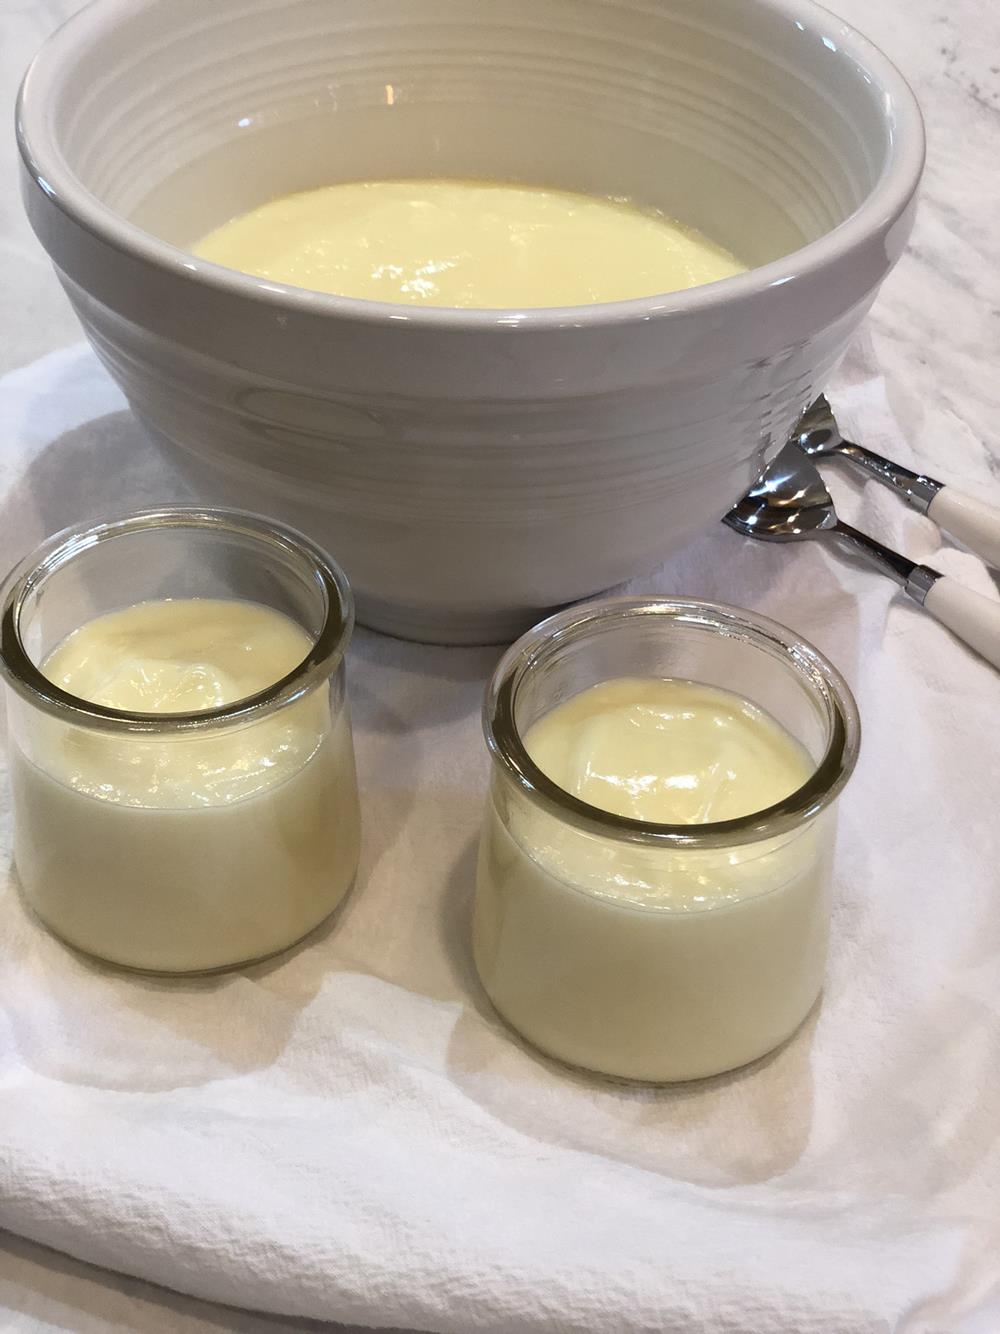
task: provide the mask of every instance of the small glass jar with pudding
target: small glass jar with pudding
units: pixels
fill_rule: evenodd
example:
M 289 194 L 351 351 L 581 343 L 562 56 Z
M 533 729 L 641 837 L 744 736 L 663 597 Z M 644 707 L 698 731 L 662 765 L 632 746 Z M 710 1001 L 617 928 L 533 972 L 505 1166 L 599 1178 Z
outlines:
M 27 903 L 54 934 L 83 953 L 127 968 L 164 973 L 204 972 L 237 967 L 284 950 L 319 926 L 341 902 L 355 877 L 359 851 L 359 807 L 343 662 L 353 623 L 353 600 L 344 574 L 322 551 L 293 530 L 237 511 L 179 508 L 150 511 L 60 534 L 23 563 L 8 582 L 0 627 L 0 665 L 6 684 L 16 872 Z
M 563 611 L 529 632 L 502 658 L 488 691 L 483 722 L 494 765 L 480 852 L 473 931 L 475 967 L 498 1014 L 535 1047 L 564 1062 L 612 1077 L 653 1082 L 682 1081 L 718 1074 L 760 1058 L 792 1035 L 817 1001 L 825 968 L 836 798 L 852 772 L 859 747 L 859 722 L 852 696 L 840 675 L 816 650 L 764 616 L 684 599 L 611 598 Z

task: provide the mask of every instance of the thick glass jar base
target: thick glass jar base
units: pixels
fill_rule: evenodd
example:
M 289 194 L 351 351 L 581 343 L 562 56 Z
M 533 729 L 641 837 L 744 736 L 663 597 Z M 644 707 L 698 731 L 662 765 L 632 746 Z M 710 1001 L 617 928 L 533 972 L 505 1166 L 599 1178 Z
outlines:
M 161 969 L 130 964 L 105 957 L 76 945 L 51 924 L 35 909 L 21 883 L 17 882 L 20 900 L 32 918 L 59 944 L 82 961 L 108 971 L 132 977 L 157 979 L 166 981 L 208 978 L 241 971 L 273 961 L 284 961 L 292 954 L 313 944 L 334 925 L 354 891 L 355 881 L 351 881 L 340 900 L 311 928 L 286 944 L 265 953 L 214 966 L 192 969 Z
M 531 1054 L 555 1065 L 560 1069 L 590 1080 L 606 1081 L 620 1086 L 664 1090 L 689 1084 L 696 1084 L 737 1074 L 774 1057 L 792 1041 L 822 1005 L 822 986 L 807 1010 L 783 1036 L 735 1062 L 697 1072 L 662 1076 L 642 1076 L 617 1073 L 572 1061 L 528 1037 L 510 1021 L 493 1000 L 480 979 L 482 995 L 506 1032 Z

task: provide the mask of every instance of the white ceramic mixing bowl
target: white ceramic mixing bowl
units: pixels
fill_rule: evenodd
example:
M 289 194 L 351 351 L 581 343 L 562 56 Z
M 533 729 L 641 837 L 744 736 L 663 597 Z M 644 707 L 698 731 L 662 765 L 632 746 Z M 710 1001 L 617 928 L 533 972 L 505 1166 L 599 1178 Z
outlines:
M 50 39 L 26 75 L 18 115 L 27 209 L 92 342 L 141 419 L 190 473 L 204 499 L 276 513 L 332 548 L 351 576 L 363 622 L 401 635 L 450 642 L 501 641 L 549 609 L 640 573 L 722 514 L 753 479 L 833 367 L 907 240 L 924 155 L 920 113 L 902 77 L 865 39 L 805 0 L 215 0 L 97 0 Z M 690 222 L 755 266 L 749 273 L 695 290 L 597 306 L 522 311 L 419 309 L 311 293 L 237 273 L 193 257 L 184 247 L 224 220 L 273 196 L 343 179 L 429 174 L 506 178 L 631 197 Z

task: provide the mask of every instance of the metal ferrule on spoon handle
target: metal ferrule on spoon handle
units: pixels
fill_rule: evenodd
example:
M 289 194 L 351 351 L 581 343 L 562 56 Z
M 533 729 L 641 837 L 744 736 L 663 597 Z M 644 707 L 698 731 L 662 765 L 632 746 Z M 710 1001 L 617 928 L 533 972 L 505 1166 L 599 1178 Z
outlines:
M 793 439 L 804 452 L 811 456 L 844 456 L 897 493 L 913 508 L 931 518 L 936 524 L 994 567 L 1000 568 L 1000 508 L 931 477 L 892 461 L 841 434 L 828 400 L 822 394 L 803 415 Z
M 1000 603 L 974 591 L 928 566 L 915 563 L 848 525 L 838 521 L 836 526 L 827 530 L 862 555 L 865 559 L 902 586 L 907 595 L 966 644 L 994 666 L 1000 669 Z
M 880 455 L 853 441 L 843 439 L 837 452 L 851 459 L 871 475 L 893 489 L 913 508 L 922 513 L 927 513 L 935 498 L 943 488 L 943 484 L 928 476 L 915 472 Z
M 842 440 L 838 452 L 848 457 L 870 474 L 897 491 L 911 507 L 926 515 L 941 528 L 991 565 L 1000 568 L 1000 509 L 926 475 L 914 472 L 881 456 L 850 440 Z
M 853 551 L 903 587 L 909 592 L 909 583 L 915 572 L 919 567 L 914 562 L 885 546 L 867 534 L 838 519 L 835 525 L 826 529 L 828 533 L 840 539 Z

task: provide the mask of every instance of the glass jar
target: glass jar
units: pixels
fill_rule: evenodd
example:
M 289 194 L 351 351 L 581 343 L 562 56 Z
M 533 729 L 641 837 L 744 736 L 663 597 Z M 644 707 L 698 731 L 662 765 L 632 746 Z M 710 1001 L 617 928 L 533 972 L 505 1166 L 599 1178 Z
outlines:
M 88 955 L 143 972 L 192 973 L 238 967 L 284 950 L 311 932 L 339 905 L 355 877 L 359 850 L 358 794 L 345 686 L 344 656 L 353 628 L 353 600 L 345 575 L 330 558 L 295 530 L 237 511 L 179 507 L 152 510 L 60 533 L 24 561 L 11 575 L 1 600 L 0 667 L 5 678 L 16 870 L 26 901 L 53 934 Z M 287 634 L 297 625 L 311 646 L 294 670 L 233 704 L 186 713 L 133 713 L 78 698 L 46 677 L 42 664 L 71 633 L 97 616 L 162 599 L 219 599 L 248 602 L 277 613 Z
M 706 1077 L 753 1061 L 789 1038 L 812 1008 L 822 987 L 827 942 L 835 799 L 852 773 L 859 749 L 859 723 L 853 698 L 839 673 L 815 649 L 767 618 L 734 608 L 680 598 L 611 598 L 565 610 L 530 631 L 502 657 L 487 693 L 483 725 L 494 764 L 479 861 L 474 922 L 474 956 L 481 982 L 499 1014 L 535 1047 L 568 1063 L 616 1077 L 660 1082 Z M 740 818 L 714 823 L 670 825 L 641 821 L 593 807 L 560 788 L 532 762 L 523 740 L 533 723 L 563 701 L 602 681 L 625 677 L 674 678 L 725 688 L 767 712 L 805 749 L 814 767 L 806 783 L 781 802 Z

